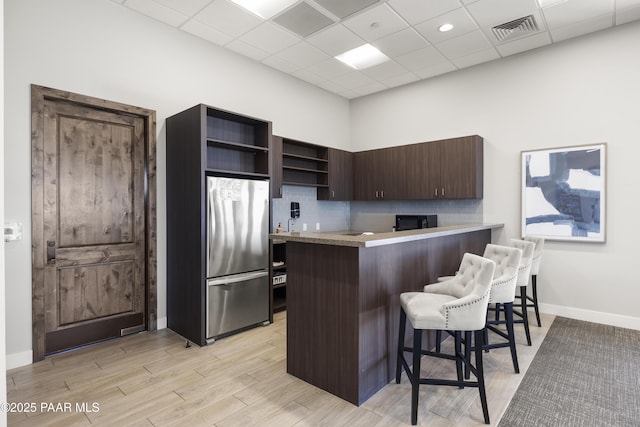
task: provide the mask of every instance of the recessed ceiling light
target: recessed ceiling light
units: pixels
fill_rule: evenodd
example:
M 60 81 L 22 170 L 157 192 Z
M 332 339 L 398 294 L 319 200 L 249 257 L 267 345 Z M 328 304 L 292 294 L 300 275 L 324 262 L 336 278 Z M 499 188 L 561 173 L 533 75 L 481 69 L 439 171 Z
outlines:
M 542 8 L 548 8 L 565 2 L 568 0 L 538 0 L 539 6 Z
M 390 59 L 371 44 L 366 44 L 354 49 L 353 49 L 335 57 L 335 58 L 357 70 L 364 69 L 387 61 Z
M 437 29 L 441 32 L 446 32 L 451 31 L 454 27 L 452 24 L 448 23 L 444 24 L 443 24 Z
M 264 19 L 268 19 L 285 9 L 298 1 L 296 0 L 231 0 L 231 1 L 256 15 Z

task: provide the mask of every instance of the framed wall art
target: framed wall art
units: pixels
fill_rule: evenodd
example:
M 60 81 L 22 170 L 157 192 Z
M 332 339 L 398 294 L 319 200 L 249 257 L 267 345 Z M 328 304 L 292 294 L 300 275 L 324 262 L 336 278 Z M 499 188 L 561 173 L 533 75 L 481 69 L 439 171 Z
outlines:
M 521 152 L 522 188 L 521 194 L 522 202 L 522 236 L 536 236 L 551 240 L 594 242 L 605 242 L 606 184 L 606 143 L 592 145 L 565 147 L 525 151 Z

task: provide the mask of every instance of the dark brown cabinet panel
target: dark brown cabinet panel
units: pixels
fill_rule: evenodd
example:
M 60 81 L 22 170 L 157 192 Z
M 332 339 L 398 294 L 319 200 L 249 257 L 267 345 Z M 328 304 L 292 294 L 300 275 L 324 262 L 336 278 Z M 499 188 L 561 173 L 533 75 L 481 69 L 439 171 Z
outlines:
M 338 149 L 328 148 L 328 188 L 323 188 L 318 190 L 318 200 L 352 200 L 353 196 L 353 153 Z
M 355 153 L 354 158 L 354 200 L 400 200 L 405 199 L 407 194 L 406 185 L 406 152 L 404 146 L 372 150 Z
M 283 167 L 282 169 L 283 161 L 282 153 L 283 147 L 283 138 L 279 136 L 272 136 L 271 153 L 272 158 L 271 183 L 271 192 L 272 198 L 282 198 L 283 173 Z
M 167 317 L 168 327 L 189 340 L 200 345 L 206 345 L 206 175 L 220 175 L 268 178 L 269 174 L 269 148 L 271 140 L 271 123 L 221 110 L 200 104 L 166 119 L 167 173 Z
M 438 199 L 479 199 L 483 197 L 483 141 L 480 136 L 470 136 L 366 151 L 355 153 L 354 162 L 354 200 L 415 200 Z
M 426 143 L 426 156 L 430 171 L 426 184 L 431 198 L 440 199 L 481 199 L 483 195 L 483 139 L 476 135 Z

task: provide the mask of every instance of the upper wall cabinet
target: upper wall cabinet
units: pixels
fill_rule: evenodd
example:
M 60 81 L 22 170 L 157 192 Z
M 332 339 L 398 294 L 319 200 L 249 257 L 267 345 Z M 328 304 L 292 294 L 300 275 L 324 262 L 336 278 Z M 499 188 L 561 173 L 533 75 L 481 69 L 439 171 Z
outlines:
M 479 135 L 366 151 L 355 153 L 354 166 L 354 200 L 417 200 L 440 199 L 481 199 L 483 195 L 483 140 Z
M 407 198 L 406 167 L 407 156 L 406 146 L 400 146 L 359 152 L 354 154 L 354 200 L 402 200 Z
M 318 188 L 318 200 L 326 200 L 345 201 L 352 200 L 353 196 L 353 163 L 354 155 L 350 152 L 332 148 L 328 148 L 328 188 Z

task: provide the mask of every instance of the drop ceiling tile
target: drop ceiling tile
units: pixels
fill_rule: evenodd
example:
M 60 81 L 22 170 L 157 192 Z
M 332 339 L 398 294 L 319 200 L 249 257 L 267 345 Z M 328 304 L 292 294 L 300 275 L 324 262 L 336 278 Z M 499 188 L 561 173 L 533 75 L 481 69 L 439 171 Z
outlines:
M 429 20 L 415 26 L 415 29 L 431 43 L 434 44 L 453 38 L 478 29 L 478 27 L 474 21 L 464 8 L 460 8 L 435 18 Z M 438 28 L 445 23 L 451 24 L 455 27 L 451 30 L 446 32 L 441 32 Z
M 487 49 L 493 47 L 485 38 L 483 34 L 480 30 L 476 30 L 458 37 L 441 42 L 435 46 L 443 55 L 450 59 L 454 59 Z
M 620 25 L 637 20 L 640 20 L 640 0 L 637 0 L 638 4 L 636 5 L 631 5 L 624 8 L 617 7 L 615 18 L 616 25 Z M 620 1 L 615 4 L 619 5 Z
M 489 28 L 499 24 L 505 23 L 532 14 L 538 10 L 537 0 L 480 0 L 466 6 L 472 17 L 481 28 Z
M 374 83 L 356 88 L 352 89 L 352 90 L 358 94 L 358 95 L 363 96 L 382 91 L 388 89 L 384 84 L 378 82 L 374 82 Z
M 371 44 L 380 50 L 381 52 L 390 57 L 399 56 L 412 51 L 429 46 L 429 43 L 414 30 L 410 28 L 406 29 L 390 35 L 377 40 Z
M 428 67 L 415 71 L 416 75 L 423 79 L 432 77 L 454 71 L 457 69 L 455 65 L 448 61 L 446 62 L 438 63 Z
M 399 75 L 386 79 L 381 80 L 381 83 L 390 88 L 395 87 L 414 82 L 420 80 L 415 74 L 408 72 L 404 73 L 406 74 Z
M 318 4 L 332 14 L 341 19 L 343 19 L 378 2 L 380 0 L 313 0 Z
M 189 18 L 187 16 L 152 0 L 127 0 L 125 4 L 129 8 L 175 27 L 177 27 L 184 23 Z
M 292 73 L 292 75 L 310 83 L 316 85 L 327 80 L 327 79 L 312 72 L 305 69 L 301 69 Z
M 236 52 L 255 60 L 260 61 L 266 58 L 269 54 L 256 47 L 246 43 L 238 39 L 236 39 L 225 45 L 225 47 Z
M 193 18 L 217 30 L 233 37 L 237 37 L 256 27 L 261 24 L 263 20 L 226 0 L 215 0 Z
M 353 71 L 354 69 L 337 60 L 333 58 L 329 58 L 329 59 L 313 65 L 304 69 L 315 74 L 323 78 L 323 80 L 329 80 L 341 75 L 346 74 Z
M 554 42 L 557 42 L 589 33 L 612 27 L 612 16 L 606 15 L 596 18 L 578 22 L 572 25 L 565 26 L 555 29 L 551 29 L 550 32 Z
M 331 81 L 347 89 L 356 89 L 356 88 L 372 84 L 376 82 L 375 80 L 359 71 L 353 71 L 331 79 Z
M 241 36 L 239 40 L 251 45 L 271 54 L 274 54 L 299 42 L 299 38 L 284 30 L 270 22 L 265 22 Z
M 362 74 L 363 73 L 375 79 L 380 81 L 386 79 L 405 74 L 408 72 L 406 68 L 394 61 L 387 61 L 387 62 L 362 70 Z
M 608 16 L 613 19 L 614 5 L 612 0 L 581 0 L 577 1 L 568 1 L 554 5 L 554 6 L 542 9 L 543 14 L 550 30 L 556 30 L 563 27 L 575 24 L 579 22 L 604 16 Z
M 410 71 L 414 71 L 426 68 L 439 63 L 448 62 L 444 56 L 433 47 L 430 46 L 425 48 L 410 52 L 410 53 L 399 56 L 395 60 Z
M 184 31 L 211 42 L 220 45 L 224 45 L 230 42 L 234 38 L 230 36 L 221 32 L 198 21 L 194 19 L 192 19 L 179 28 L 181 28 Z
M 408 26 L 405 21 L 400 18 L 394 11 L 385 4 L 381 4 L 353 17 L 349 18 L 342 22 L 345 26 L 364 39 L 370 42 L 381 38 L 407 28 Z
M 318 84 L 318 86 L 324 89 L 334 93 L 339 93 L 347 90 L 349 89 L 345 88 L 334 82 L 329 80 Z
M 454 65 L 459 68 L 466 68 L 475 65 L 493 60 L 500 58 L 500 55 L 495 48 L 490 48 L 484 50 L 473 53 L 469 55 L 454 59 L 450 60 Z
M 300 69 L 300 67 L 277 56 L 271 56 L 266 58 L 261 62 L 273 68 L 284 72 L 290 74 Z
M 306 41 L 331 56 L 334 56 L 360 46 L 366 43 L 364 39 L 361 38 L 342 25 L 338 24 L 321 31 L 307 38 Z
M 277 53 L 276 56 L 286 61 L 296 65 L 302 68 L 304 68 L 323 61 L 330 58 L 328 55 L 311 45 L 305 42 L 300 42 Z
M 542 32 L 531 36 L 498 45 L 496 48 L 500 54 L 503 57 L 538 48 L 552 43 L 550 35 L 548 32 Z
M 427 1 L 405 0 L 389 0 L 388 4 L 404 19 L 411 24 L 414 25 L 436 17 L 461 7 L 461 4 L 459 0 L 431 0 Z
M 153 0 L 158 3 L 175 10 L 183 14 L 191 17 L 200 10 L 211 2 L 211 0 Z

